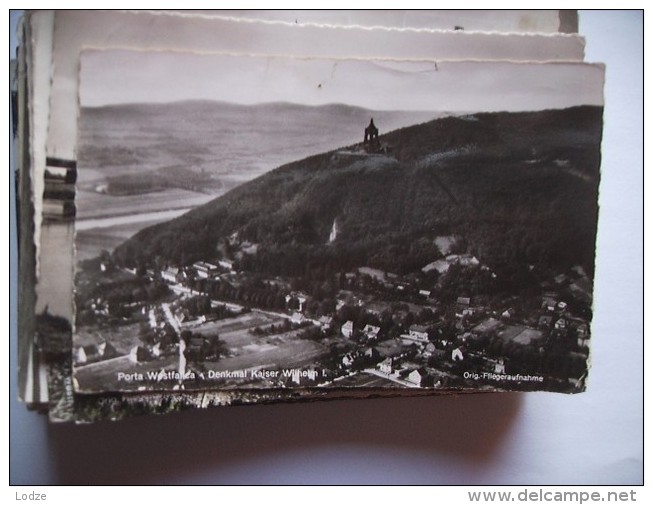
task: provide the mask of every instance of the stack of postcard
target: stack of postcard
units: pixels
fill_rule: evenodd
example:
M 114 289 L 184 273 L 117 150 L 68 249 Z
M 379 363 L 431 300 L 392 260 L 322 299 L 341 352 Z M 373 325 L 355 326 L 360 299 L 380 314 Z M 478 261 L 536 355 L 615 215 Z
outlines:
M 19 397 L 31 408 L 47 412 L 52 421 L 87 422 L 226 405 L 347 398 L 516 391 L 584 392 L 588 375 L 603 101 L 604 66 L 584 62 L 584 40 L 577 32 L 575 11 L 34 11 L 23 16 L 13 98 L 19 251 Z

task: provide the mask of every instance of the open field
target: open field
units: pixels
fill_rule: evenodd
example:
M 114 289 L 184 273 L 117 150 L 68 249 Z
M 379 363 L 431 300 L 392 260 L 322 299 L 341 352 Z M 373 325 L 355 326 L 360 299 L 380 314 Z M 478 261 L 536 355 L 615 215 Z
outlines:
M 249 334 L 249 329 L 260 326 L 282 321 L 282 317 L 276 317 L 258 312 L 252 312 L 237 317 L 205 323 L 192 329 L 193 333 L 204 335 L 210 335 L 219 334 L 220 338 L 230 346 L 241 346 L 252 342 L 253 336 Z
M 148 362 L 134 363 L 130 361 L 128 355 L 95 363 L 75 369 L 74 377 L 78 384 L 81 391 L 95 392 L 100 391 L 135 391 L 140 389 L 157 390 L 158 388 L 151 386 L 156 383 L 144 381 L 133 381 L 119 380 L 119 373 L 131 373 L 135 372 L 145 374 L 149 371 L 157 372 L 163 369 L 168 370 L 177 370 L 178 360 L 176 356 L 169 356 Z M 168 381 L 161 384 L 170 390 L 174 386 L 174 382 Z
M 249 376 L 245 379 L 227 380 L 203 380 L 198 374 L 205 370 L 229 371 L 267 368 L 273 370 L 285 368 L 305 368 L 326 352 L 327 348 L 324 344 L 300 338 L 304 330 L 298 329 L 274 335 L 253 336 L 250 329 L 281 322 L 284 318 L 255 312 L 229 319 L 205 323 L 190 330 L 195 334 L 210 336 L 217 335 L 225 344 L 230 355 L 215 362 L 187 362 L 186 368 L 197 373 L 197 381 L 187 380 L 185 384 L 186 389 L 230 387 L 234 385 L 246 383 L 248 387 L 267 387 L 263 380 L 252 380 Z M 145 374 L 149 371 L 178 370 L 178 359 L 176 355 L 133 364 L 126 355 L 133 346 L 142 344 L 138 338 L 139 324 L 131 324 L 123 326 L 103 329 L 101 338 L 98 332 L 83 327 L 78 329 L 75 339 L 76 345 L 97 344 L 102 338 L 110 342 L 122 356 L 76 368 L 75 375 L 81 391 L 132 391 L 140 389 L 153 390 L 171 390 L 178 383 L 173 380 L 158 382 L 145 380 L 137 381 L 118 380 L 118 373 L 138 373 Z
M 337 380 L 328 385 L 332 387 L 345 388 L 351 387 L 358 388 L 363 387 L 372 388 L 376 387 L 383 388 L 391 388 L 404 389 L 404 387 L 388 379 L 378 376 L 363 372 L 359 372 Z
M 203 363 L 207 370 L 226 371 L 256 369 L 261 368 L 275 370 L 285 368 L 296 368 L 301 369 L 310 365 L 318 358 L 326 352 L 326 347 L 316 342 L 299 339 L 296 335 L 288 334 L 265 338 L 265 343 L 257 345 L 250 345 L 241 348 L 241 354 L 231 357 L 222 359 L 216 363 L 207 362 Z M 252 386 L 257 387 L 255 381 Z
M 146 227 L 169 220 L 192 208 L 207 202 L 218 195 L 210 195 L 174 188 L 143 195 L 135 195 L 115 196 L 82 190 L 77 190 L 77 211 L 75 244 L 76 248 L 76 261 L 97 257 L 104 250 L 110 251 Z
M 285 368 L 301 368 L 310 364 L 327 351 L 323 344 L 299 338 L 304 329 L 292 330 L 281 334 L 256 336 L 250 334 L 249 330 L 256 327 L 265 326 L 283 321 L 283 318 L 261 313 L 249 313 L 237 318 L 204 324 L 192 331 L 206 335 L 219 334 L 219 338 L 223 341 L 232 355 L 215 362 L 203 362 L 202 364 L 207 370 L 228 371 L 262 368 L 276 369 Z M 255 381 L 252 385 L 256 387 Z
M 77 221 L 92 219 L 105 218 L 113 216 L 139 214 L 160 211 L 195 207 L 209 201 L 218 196 L 219 192 L 214 195 L 209 195 L 177 188 L 172 188 L 141 195 L 132 195 L 116 196 L 78 189 L 76 197 L 77 209 Z
M 130 324 L 128 325 L 103 328 L 101 336 L 97 330 L 92 330 L 87 327 L 80 327 L 75 330 L 74 343 L 76 347 L 100 343 L 101 339 L 111 343 L 118 353 L 124 355 L 128 354 L 134 346 L 143 344 L 138 337 L 140 324 Z
M 110 252 L 117 246 L 132 236 L 145 226 L 153 225 L 164 220 L 163 218 L 159 221 L 149 221 L 123 224 L 99 229 L 83 230 L 77 230 L 75 239 L 76 245 L 76 261 L 91 259 L 96 257 L 104 250 Z

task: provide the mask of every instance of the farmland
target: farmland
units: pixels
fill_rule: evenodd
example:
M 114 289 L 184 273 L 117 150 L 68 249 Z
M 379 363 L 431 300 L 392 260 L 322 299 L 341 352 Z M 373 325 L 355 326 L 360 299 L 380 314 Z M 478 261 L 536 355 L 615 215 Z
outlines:
M 256 328 L 268 328 L 275 323 L 280 329 L 285 318 L 258 312 L 250 312 L 227 320 L 207 322 L 192 328 L 193 334 L 208 337 L 218 337 L 226 345 L 226 355 L 215 361 L 187 361 L 186 370 L 195 374 L 196 381 L 189 377 L 184 383 L 185 390 L 208 386 L 201 379 L 207 378 L 209 371 L 233 371 L 292 368 L 301 369 L 308 368 L 327 352 L 324 344 L 301 338 L 303 329 L 292 329 L 275 334 L 256 336 L 250 331 Z M 74 373 L 81 391 L 105 390 L 122 391 L 172 389 L 178 386 L 178 381 L 167 380 L 156 383 L 147 379 L 147 373 L 165 370 L 173 372 L 178 370 L 179 359 L 177 354 L 171 354 L 144 361 L 134 362 L 127 355 L 134 346 L 142 344 L 138 338 L 139 330 L 138 323 L 105 329 L 103 334 L 121 356 L 77 367 Z M 266 380 L 254 379 L 248 373 L 245 379 L 217 379 L 210 382 L 212 387 L 220 388 L 246 384 L 254 388 L 271 386 Z M 77 334 L 77 344 L 82 345 L 99 344 L 98 333 L 80 327 Z M 142 374 L 143 379 L 125 380 L 123 376 L 132 376 Z

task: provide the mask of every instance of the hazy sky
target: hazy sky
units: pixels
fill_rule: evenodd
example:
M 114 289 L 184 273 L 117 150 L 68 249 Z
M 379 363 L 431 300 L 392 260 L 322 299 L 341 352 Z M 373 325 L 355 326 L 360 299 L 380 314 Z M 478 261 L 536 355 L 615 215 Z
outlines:
M 603 67 L 594 65 L 573 63 L 448 62 L 431 63 L 314 59 L 222 55 L 201 55 L 192 53 L 112 50 L 108 51 L 91 50 L 82 52 L 80 76 L 80 101 L 83 106 L 97 106 L 116 103 L 165 102 L 193 99 L 219 100 L 243 104 L 282 101 L 313 105 L 343 103 L 378 110 L 538 110 L 546 108 L 560 108 L 582 104 L 603 105 Z
M 486 59 L 513 61 L 582 61 L 584 53 L 584 39 L 578 35 L 526 34 L 504 34 L 457 31 L 400 30 L 308 25 L 273 22 L 255 22 L 215 16 L 180 15 L 164 11 L 148 12 L 60 10 L 55 13 L 51 65 L 52 76 L 49 118 L 51 126 L 47 136 L 47 151 L 50 156 L 69 158 L 75 156 L 80 54 L 84 49 L 110 49 L 183 51 L 325 57 L 351 57 L 409 59 L 420 59 L 431 61 Z M 189 62 L 191 73 L 169 72 L 165 79 L 170 82 L 185 82 L 197 72 Z M 100 65 L 99 71 L 125 69 L 124 76 L 135 66 L 137 70 L 149 69 L 154 63 L 121 66 L 119 60 L 116 68 L 104 68 Z M 518 26 L 523 22 L 531 28 L 543 28 L 538 21 L 533 24 L 519 15 Z M 490 17 L 484 16 L 485 28 L 497 29 Z M 539 19 L 541 15 L 531 10 L 527 17 Z M 449 23 L 468 25 L 466 21 L 450 19 Z M 127 80 L 113 75 L 119 83 Z

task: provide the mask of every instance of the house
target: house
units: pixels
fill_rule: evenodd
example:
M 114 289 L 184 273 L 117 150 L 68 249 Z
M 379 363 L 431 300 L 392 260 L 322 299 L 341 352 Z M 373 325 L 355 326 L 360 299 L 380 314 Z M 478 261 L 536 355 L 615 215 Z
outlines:
M 377 365 L 378 370 L 382 373 L 389 375 L 393 374 L 394 364 L 394 359 L 391 357 L 387 357 Z
M 142 362 L 151 359 L 151 354 L 149 350 L 145 347 L 136 345 L 132 347 L 128 356 L 130 361 L 134 363 Z
M 554 328 L 558 330 L 562 330 L 566 328 L 567 324 L 566 325 L 566 321 L 564 318 L 560 318 L 555 322 L 554 327 Z
M 494 359 L 485 357 L 485 369 L 497 374 L 505 374 L 505 364 L 503 358 Z
M 472 266 L 476 266 L 480 264 L 479 260 L 474 256 L 470 254 L 451 254 L 445 257 L 446 261 L 451 265 L 454 264 L 458 264 L 461 266 L 467 267 Z
M 151 329 L 155 329 L 157 326 L 157 322 L 155 313 L 153 309 L 150 309 L 148 313 L 148 322 Z
M 378 350 L 377 349 L 373 347 L 369 347 L 364 350 L 363 354 L 366 359 L 370 361 L 376 361 L 380 358 L 380 354 Z
M 295 324 L 299 324 L 303 322 L 304 320 L 304 315 L 299 312 L 294 312 L 291 317 L 291 322 Z
M 86 364 L 118 356 L 117 350 L 109 342 L 104 341 L 98 344 L 92 344 L 80 347 L 75 353 L 76 362 L 79 364 Z
M 431 296 L 431 292 L 430 290 L 426 290 L 423 289 L 419 290 L 419 292 L 420 295 L 425 297 L 428 298 Z
M 418 342 L 428 342 L 428 330 L 425 326 L 417 325 L 412 325 L 409 329 L 409 334 L 410 338 Z
M 196 273 L 198 277 L 206 279 L 207 278 L 213 278 L 219 275 L 219 271 L 220 271 L 218 266 L 207 262 L 201 261 L 197 261 L 192 266 Z
M 327 315 L 320 317 L 318 321 L 321 329 L 322 331 L 326 331 L 331 327 L 333 320 L 334 319 L 330 316 L 325 316 Z
M 504 318 L 509 319 L 513 317 L 514 317 L 515 311 L 514 309 L 510 308 L 509 308 L 502 312 L 501 316 Z
M 412 325 L 409 330 L 409 333 L 400 335 L 401 340 L 407 345 L 414 344 L 424 344 L 429 342 L 428 333 L 425 327 L 417 325 Z
M 422 356 L 426 358 L 432 357 L 435 351 L 436 351 L 436 347 L 433 343 L 429 343 L 423 348 L 422 352 Z
M 162 352 L 161 348 L 161 344 L 162 343 L 158 342 L 153 346 L 152 346 L 150 350 L 153 357 L 157 358 L 161 356 L 161 352 Z
M 351 367 L 355 360 L 355 355 L 352 353 L 347 353 L 342 359 L 342 364 L 346 367 Z
M 408 382 L 415 385 L 415 386 L 420 387 L 426 386 L 427 378 L 428 380 L 428 375 L 426 371 L 422 369 L 417 369 L 412 371 L 407 375 L 406 380 Z
M 456 340 L 460 342 L 466 342 L 469 338 L 473 336 L 473 334 L 469 331 L 467 331 L 457 335 Z
M 76 363 L 81 364 L 85 364 L 89 362 L 89 360 L 93 360 L 98 354 L 97 346 L 94 344 L 82 346 L 77 349 L 75 353 L 75 358 Z
M 435 270 L 440 274 L 444 273 L 450 268 L 450 263 L 445 260 L 440 259 L 426 265 L 421 269 L 423 273 L 428 273 Z
M 230 260 L 224 260 L 224 259 L 218 261 L 218 265 L 224 269 L 228 270 L 229 271 L 233 271 L 233 268 L 234 262 Z
M 195 326 L 201 324 L 205 323 L 207 320 L 207 315 L 201 315 L 195 319 L 191 319 L 187 314 L 182 314 L 178 316 L 175 316 L 179 324 L 180 328 L 184 328 L 183 329 Z
M 304 305 L 307 299 L 307 295 L 301 293 L 293 292 L 286 295 L 285 298 L 286 304 L 293 308 L 301 312 L 304 310 Z
M 376 340 L 378 337 L 380 329 L 380 327 L 368 324 L 363 328 L 363 333 L 367 339 L 368 340 Z
M 557 305 L 557 301 L 552 299 L 545 299 L 542 304 L 542 308 L 544 308 L 548 311 L 552 312 L 556 309 Z
M 307 295 L 303 293 L 299 292 L 293 292 L 285 296 L 286 305 L 290 305 L 292 309 L 293 308 L 297 309 L 299 312 L 303 312 L 307 299 Z
M 538 327 L 542 329 L 550 329 L 553 323 L 553 316 L 549 315 L 542 315 L 539 319 L 538 323 Z
M 470 254 L 463 254 L 458 257 L 458 263 L 462 266 L 476 266 L 480 264 L 479 260 L 477 258 Z
M 353 321 L 350 320 L 343 324 L 341 328 L 341 334 L 347 338 L 351 338 L 353 336 L 354 332 L 354 325 Z
M 164 281 L 172 283 L 178 283 L 178 277 L 180 269 L 176 267 L 168 267 L 161 272 L 161 277 Z
M 460 361 L 464 360 L 463 349 L 462 347 L 456 347 L 452 352 L 452 353 L 451 357 L 452 361 Z
M 98 345 L 98 349 L 100 352 L 100 356 L 104 359 L 114 358 L 118 356 L 118 352 L 114 346 L 110 342 L 102 342 Z
M 469 306 L 471 302 L 471 298 L 469 297 L 458 297 L 456 302 L 458 305 L 465 306 Z

